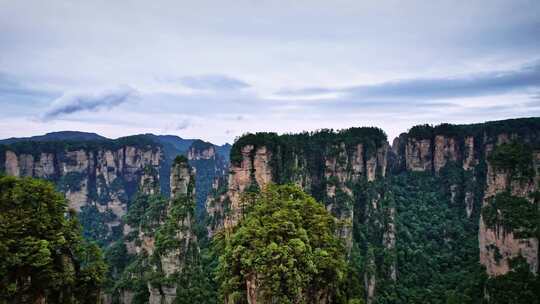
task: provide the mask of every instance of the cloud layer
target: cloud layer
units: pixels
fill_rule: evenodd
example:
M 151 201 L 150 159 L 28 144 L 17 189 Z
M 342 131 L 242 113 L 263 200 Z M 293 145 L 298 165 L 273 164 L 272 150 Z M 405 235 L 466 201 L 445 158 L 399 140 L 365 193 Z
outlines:
M 103 109 L 111 109 L 134 98 L 137 94 L 137 91 L 129 87 L 121 87 L 96 93 L 76 93 L 66 94 L 52 102 L 51 106 L 45 111 L 41 118 L 46 121 L 52 120 L 65 115 L 72 114 L 84 111 L 97 111 Z
M 485 96 L 503 94 L 518 91 L 527 93 L 530 89 L 536 91 L 540 89 L 540 62 L 533 62 L 515 70 L 499 71 L 494 71 L 457 77 L 435 78 L 422 78 L 393 81 L 372 85 L 363 85 L 340 88 L 314 87 L 294 90 L 283 90 L 277 93 L 278 96 L 294 99 L 299 97 L 320 96 L 327 96 L 334 93 L 336 97 L 340 97 L 351 100 L 364 100 L 368 101 L 387 100 L 396 100 L 400 101 L 409 100 L 430 100 Z

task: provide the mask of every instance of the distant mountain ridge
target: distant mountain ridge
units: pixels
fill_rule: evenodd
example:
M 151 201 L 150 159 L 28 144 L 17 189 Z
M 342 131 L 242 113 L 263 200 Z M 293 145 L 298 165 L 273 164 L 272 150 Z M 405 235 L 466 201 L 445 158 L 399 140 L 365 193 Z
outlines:
M 34 136 L 28 137 L 13 137 L 5 139 L 0 139 L 0 144 L 10 144 L 23 141 L 38 141 L 42 142 L 57 141 L 65 140 L 74 141 L 88 141 L 105 140 L 109 140 L 109 138 L 102 136 L 98 134 L 89 132 L 71 131 L 60 131 L 56 132 L 52 132 L 41 135 Z
M 50 132 L 43 135 L 38 135 L 27 137 L 12 137 L 4 139 L 0 139 L 0 145 L 10 144 L 27 141 L 36 142 L 72 141 L 80 142 L 81 141 L 111 141 L 116 139 L 109 138 L 92 132 L 73 131 L 68 130 L 64 131 Z M 135 136 L 145 136 L 163 145 L 168 147 L 170 151 L 175 150 L 178 154 L 186 153 L 193 143 L 197 141 L 208 143 L 216 147 L 216 152 L 226 159 L 229 157 L 228 153 L 230 150 L 231 146 L 228 142 L 221 146 L 199 139 L 185 139 L 176 135 L 157 135 L 150 133 L 146 133 L 144 134 L 138 134 L 117 138 L 117 139 Z

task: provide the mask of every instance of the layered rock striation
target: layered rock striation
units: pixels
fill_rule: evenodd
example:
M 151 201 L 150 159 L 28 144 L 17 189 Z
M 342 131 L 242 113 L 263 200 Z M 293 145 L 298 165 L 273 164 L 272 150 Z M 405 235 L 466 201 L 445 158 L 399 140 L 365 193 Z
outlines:
M 186 288 L 179 285 L 181 281 L 189 280 L 187 272 L 193 274 L 193 269 L 198 267 L 199 246 L 195 232 L 195 171 L 189 166 L 187 158 L 179 155 L 173 163 L 170 176 L 170 198 L 163 197 L 160 192 L 159 185 L 156 181 L 157 171 L 150 171 L 140 186 L 137 194 L 127 215 L 127 223 L 130 227 L 130 232 L 125 239 L 117 242 L 125 243 L 132 262 L 124 269 L 119 277 L 120 282 L 112 291 L 111 302 L 114 298 L 121 303 L 128 304 L 137 295 L 137 300 L 153 304 L 169 304 L 174 303 L 177 296 L 178 288 Z
M 232 229 L 244 215 L 245 206 L 242 197 L 243 192 L 260 189 L 271 183 L 295 183 L 326 205 L 343 223 L 340 234 L 349 246 L 352 242 L 351 227 L 354 210 L 353 205 L 356 198 L 352 186 L 359 183 L 366 183 L 385 176 L 387 171 L 387 155 L 389 148 L 384 133 L 378 128 L 353 128 L 340 132 L 325 130 L 313 133 L 279 136 L 273 133 L 250 134 L 239 139 L 233 146 L 231 152 L 231 164 L 226 192 L 222 190 L 217 197 L 210 198 L 207 204 L 207 210 L 214 226 L 209 227 L 209 233 L 213 234 L 220 229 Z
M 102 214 L 103 222 L 98 224 L 107 226 L 109 230 L 109 235 L 121 233 L 122 227 L 121 219 L 127 212 L 128 201 L 136 192 L 140 183 L 145 178 L 147 168 L 158 170 L 162 164 L 163 154 L 160 145 L 135 137 L 112 141 L 66 142 L 21 142 L 0 146 L 0 170 L 5 171 L 7 175 L 41 178 L 53 181 L 62 192 L 64 192 L 69 203 L 69 207 L 81 213 L 96 213 Z M 100 234 L 101 239 L 108 237 Z
M 540 123 L 537 118 L 500 121 L 469 125 L 452 125 L 444 124 L 436 127 L 418 126 L 394 140 L 393 152 L 398 153 L 395 157 L 396 162 L 393 166 L 395 171 L 404 170 L 419 172 L 431 172 L 436 175 L 444 174 L 445 169 L 452 166 L 463 170 L 465 178 L 459 181 L 445 176 L 453 203 L 463 203 L 468 217 L 476 213 L 478 222 L 479 258 L 480 263 L 485 266 L 488 276 L 497 276 L 506 274 L 511 270 L 510 261 L 520 255 L 526 259 L 532 272 L 538 273 L 538 235 L 531 234 L 518 236 L 524 227 L 500 224 L 505 221 L 503 213 L 511 198 L 524 198 L 520 202 L 524 204 L 531 204 L 532 208 L 522 207 L 531 211 L 519 216 L 538 218 L 538 213 L 533 212 L 538 203 L 536 194 L 539 190 L 540 144 Z M 495 220 L 486 225 L 484 213 L 490 211 L 500 214 Z M 509 193 L 505 201 L 500 201 L 499 206 L 493 206 L 493 201 L 503 193 Z

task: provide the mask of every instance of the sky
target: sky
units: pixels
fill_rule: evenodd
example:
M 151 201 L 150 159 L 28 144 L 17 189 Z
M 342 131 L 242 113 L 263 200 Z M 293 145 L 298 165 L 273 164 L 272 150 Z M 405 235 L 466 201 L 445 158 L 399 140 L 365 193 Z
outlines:
M 472 1 L 394 1 L 296 0 L 282 1 L 248 0 L 216 1 L 136 1 L 0 0 L 0 138 L 28 136 L 63 130 L 94 132 L 112 138 L 141 133 L 172 134 L 187 138 L 200 138 L 217 144 L 232 143 L 236 137 L 249 132 L 267 131 L 290 133 L 327 128 L 338 129 L 361 126 L 381 127 L 391 139 L 417 124 L 469 123 L 520 117 L 540 116 L 540 0 Z

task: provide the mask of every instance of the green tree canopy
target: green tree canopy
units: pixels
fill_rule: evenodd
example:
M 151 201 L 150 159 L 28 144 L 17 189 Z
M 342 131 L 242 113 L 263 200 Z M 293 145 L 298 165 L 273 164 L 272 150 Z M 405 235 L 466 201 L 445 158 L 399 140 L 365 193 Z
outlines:
M 223 254 L 219 258 L 218 276 L 222 283 L 222 295 L 233 302 L 244 303 L 247 296 L 257 297 L 257 303 L 316 303 L 325 298 L 331 297 L 333 291 L 342 279 L 345 267 L 345 251 L 341 241 L 334 233 L 339 223 L 326 209 L 298 187 L 291 185 L 270 185 L 252 198 L 251 209 L 226 243 Z M 256 287 L 248 292 L 247 288 L 248 284 Z
M 73 211 L 68 212 L 65 200 L 61 194 L 56 191 L 51 183 L 30 178 L 0 177 L 0 257 L 0 303 L 36 303 L 45 300 L 49 303 L 97 303 L 101 284 L 106 267 L 103 261 L 101 253 L 97 245 L 83 241 L 80 226 Z

